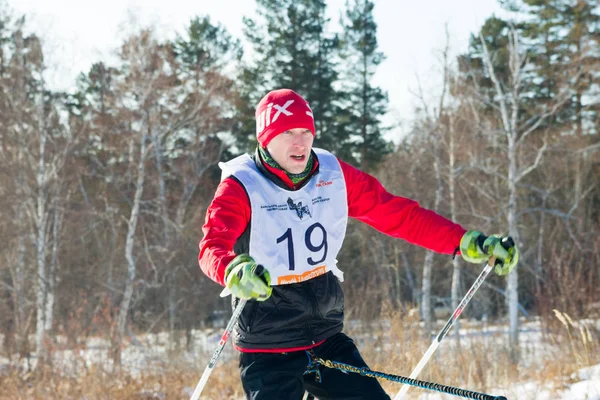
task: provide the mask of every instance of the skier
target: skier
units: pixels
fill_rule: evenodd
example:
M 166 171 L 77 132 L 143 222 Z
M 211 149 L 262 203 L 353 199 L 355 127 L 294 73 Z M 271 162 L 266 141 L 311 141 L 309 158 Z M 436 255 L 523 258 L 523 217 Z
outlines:
M 339 282 L 344 279 L 336 259 L 344 238 L 348 217 L 355 218 L 386 234 L 443 254 L 460 254 L 467 262 L 480 263 L 486 262 L 497 245 L 507 249 L 508 256 L 497 261 L 495 271 L 501 275 L 509 274 L 519 258 L 515 245 L 497 235 L 487 237 L 477 231 L 469 231 L 409 199 L 391 194 L 373 177 L 340 160 L 327 151 L 312 147 L 315 132 L 313 112 L 306 100 L 292 90 L 280 89 L 269 92 L 258 104 L 255 115 L 258 146 L 254 156 L 243 155 L 221 165 L 222 178 L 206 214 L 199 254 L 199 263 L 204 273 L 217 283 L 230 289 L 235 307 L 240 298 L 249 299 L 232 334 L 234 347 L 240 351 L 239 366 L 243 388 L 248 399 L 301 399 L 305 390 L 319 399 L 390 399 L 376 379 L 326 368 L 320 369 L 320 380 L 307 371 L 310 350 L 318 357 L 361 367 L 367 367 L 352 339 L 342 332 L 344 313 L 344 296 Z

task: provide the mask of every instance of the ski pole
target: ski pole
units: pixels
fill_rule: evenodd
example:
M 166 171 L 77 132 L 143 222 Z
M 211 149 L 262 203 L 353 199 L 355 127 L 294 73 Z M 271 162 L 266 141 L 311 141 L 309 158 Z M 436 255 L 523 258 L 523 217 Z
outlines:
M 210 376 L 218 358 L 227 342 L 233 328 L 237 321 L 247 301 L 246 299 L 241 299 L 234 310 L 233 314 L 229 321 L 217 346 L 205 370 L 190 399 L 191 400 L 198 400 L 199 397 Z
M 437 391 L 443 393 L 475 400 L 508 400 L 503 396 L 495 396 L 459 388 L 436 383 L 418 380 L 372 370 L 367 367 L 359 367 L 339 362 L 329 360 L 325 360 L 317 357 L 312 353 L 313 360 L 317 363 L 326 367 L 336 369 L 346 373 L 354 373 L 373 378 L 379 378 L 414 386 L 429 390 Z
M 459 304 L 443 328 L 437 336 L 410 375 L 408 379 L 415 379 L 424 367 L 438 347 L 440 343 L 454 323 L 459 317 L 475 293 L 492 270 L 496 258 L 492 256 L 465 296 Z M 409 385 L 404 384 L 393 400 L 402 400 L 410 387 Z

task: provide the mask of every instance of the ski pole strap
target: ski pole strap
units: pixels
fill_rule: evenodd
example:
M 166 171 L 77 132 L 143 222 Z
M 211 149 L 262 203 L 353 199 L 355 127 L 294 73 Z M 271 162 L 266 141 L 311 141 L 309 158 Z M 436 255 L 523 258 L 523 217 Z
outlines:
M 505 396 L 495 396 L 454 387 L 431 382 L 423 381 L 386 373 L 371 370 L 367 367 L 358 367 L 343 363 L 324 359 L 317 357 L 312 350 L 307 350 L 315 362 L 328 368 L 337 369 L 341 371 L 354 373 L 369 377 L 384 379 L 439 392 L 476 400 L 507 400 Z
M 318 384 L 322 382 L 322 378 L 321 373 L 319 368 L 320 364 L 317 360 L 316 362 L 316 356 L 313 351 L 309 349 L 310 350 L 306 350 L 307 355 L 309 360 L 309 362 L 307 365 L 306 372 L 305 370 L 304 375 L 308 375 L 312 373 L 315 373 L 315 380 Z

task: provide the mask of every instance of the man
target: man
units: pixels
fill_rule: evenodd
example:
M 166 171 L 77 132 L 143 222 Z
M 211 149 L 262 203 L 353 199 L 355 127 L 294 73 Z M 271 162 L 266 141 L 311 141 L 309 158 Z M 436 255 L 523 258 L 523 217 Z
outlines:
M 493 254 L 502 254 L 495 271 L 500 274 L 508 274 L 518 260 L 518 250 L 501 236 L 487 237 L 477 231 L 469 231 L 429 210 L 421 208 L 416 201 L 389 194 L 375 178 L 338 159 L 328 151 L 312 148 L 315 133 L 313 113 L 307 101 L 292 90 L 280 89 L 268 93 L 256 107 L 256 120 L 258 147 L 253 157 L 244 155 L 221 165 L 222 179 L 207 213 L 200 247 L 199 262 L 203 272 L 216 282 L 230 289 L 236 306 L 239 298 L 249 299 L 233 333 L 234 347 L 240 351 L 240 368 L 242 384 L 248 399 L 301 399 L 305 389 L 319 399 L 390 399 L 375 379 L 321 367 L 320 380 L 307 371 L 310 350 L 318 357 L 361 367 L 366 366 L 353 341 L 343 333 L 344 299 L 340 283 L 344 276 L 335 259 L 344 239 L 348 217 L 356 218 L 384 233 L 443 254 L 452 254 L 459 251 L 468 262 L 483 263 Z M 376 268 L 373 264 L 363 268 Z

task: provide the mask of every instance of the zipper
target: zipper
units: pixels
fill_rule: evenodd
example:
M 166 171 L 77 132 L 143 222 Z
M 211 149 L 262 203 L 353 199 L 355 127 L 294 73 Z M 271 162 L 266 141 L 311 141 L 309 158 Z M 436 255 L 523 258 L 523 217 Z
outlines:
M 253 305 L 252 303 L 252 306 L 248 320 L 247 333 L 251 333 L 251 326 L 258 308 L 258 301 L 255 301 Z
M 317 300 L 314 294 L 307 284 L 304 288 L 308 298 L 310 299 L 311 305 L 311 310 L 312 312 L 311 317 L 316 317 L 317 315 L 318 309 L 317 304 Z M 316 344 L 315 343 L 312 332 L 310 329 L 308 322 L 305 324 L 307 335 L 312 344 Z

